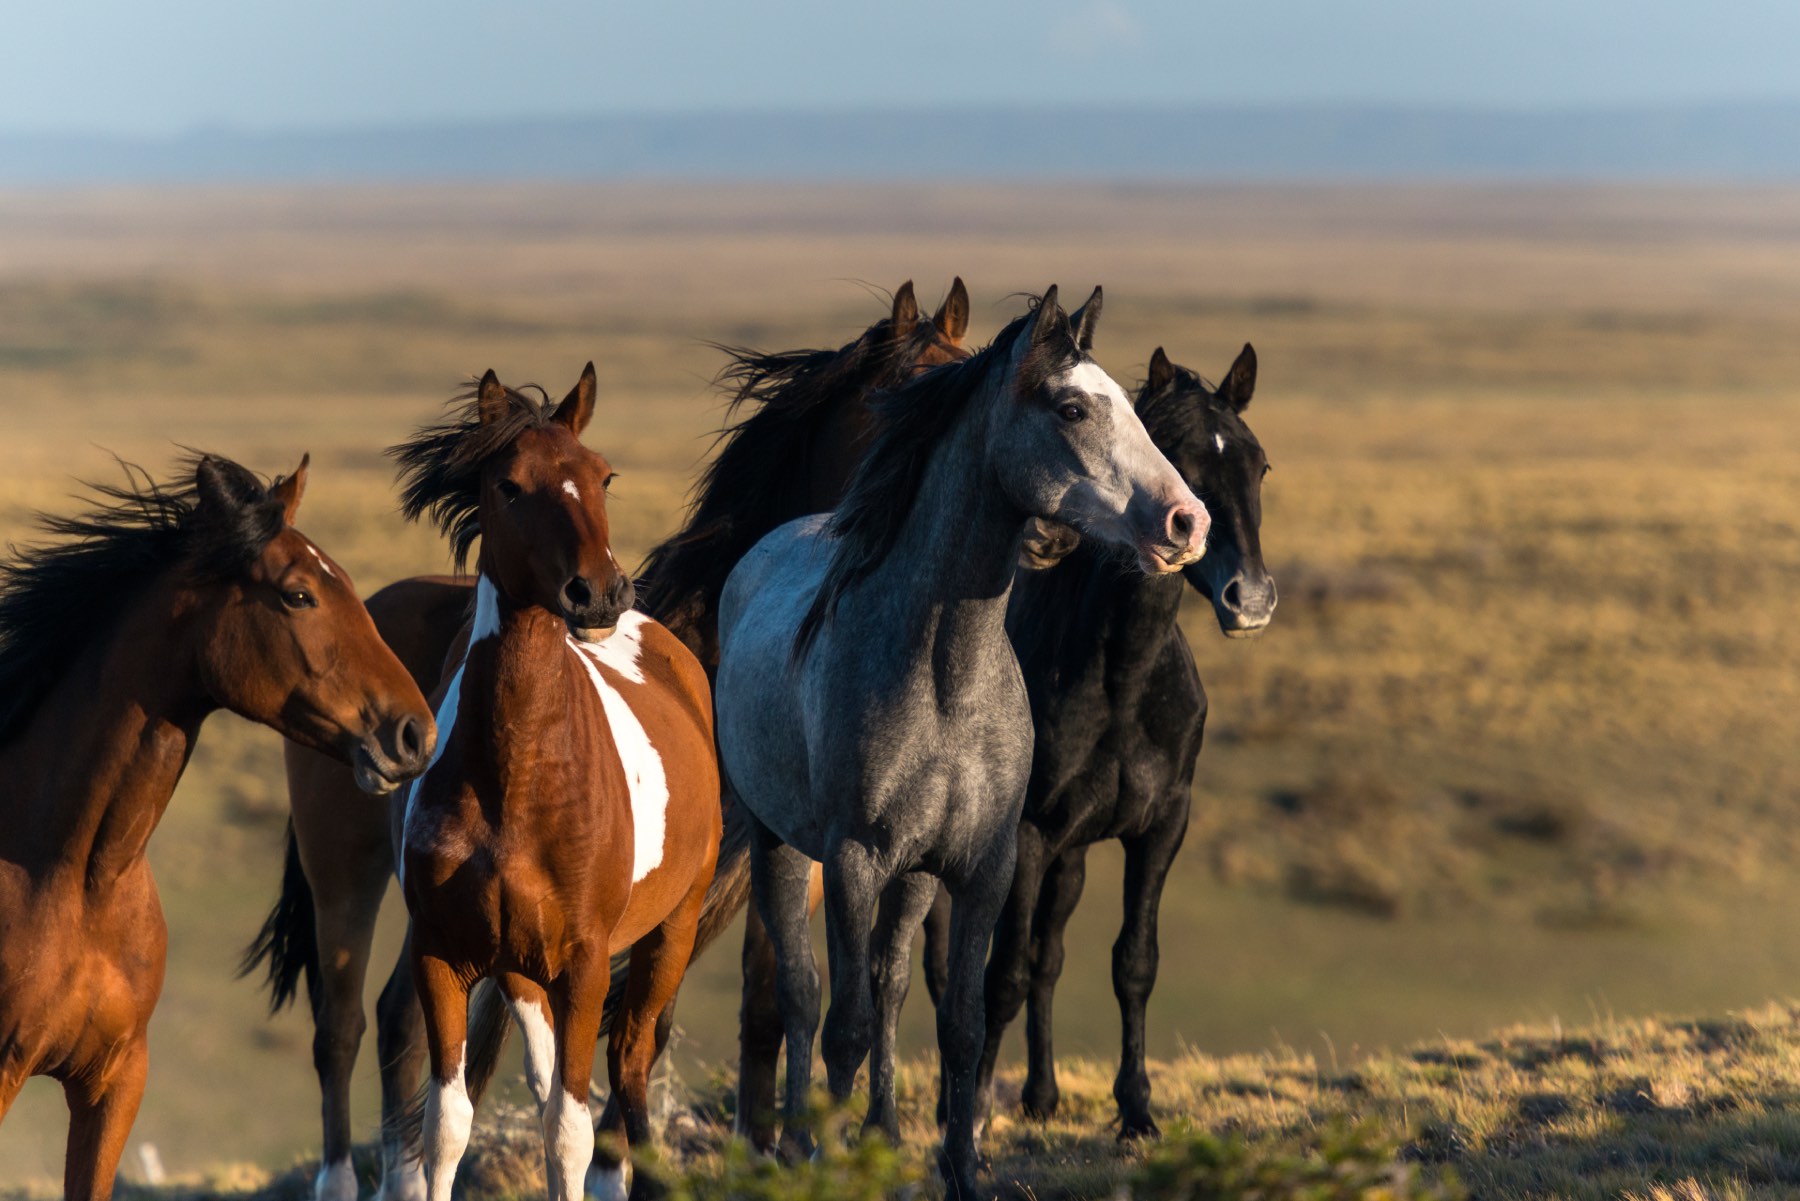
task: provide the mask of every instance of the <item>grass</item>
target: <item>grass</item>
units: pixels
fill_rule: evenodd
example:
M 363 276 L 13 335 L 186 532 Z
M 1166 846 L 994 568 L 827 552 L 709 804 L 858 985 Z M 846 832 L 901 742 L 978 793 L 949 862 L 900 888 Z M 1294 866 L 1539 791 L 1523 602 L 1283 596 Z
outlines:
M 316 469 L 301 521 L 367 589 L 447 562 L 437 538 L 398 523 L 383 448 L 433 413 L 462 377 L 486 368 L 565 389 L 589 357 L 600 368 L 600 410 L 590 436 L 621 472 L 611 510 L 622 559 L 633 559 L 672 527 L 720 410 L 706 383 L 720 361 L 701 338 L 777 347 L 841 343 L 882 308 L 849 278 L 890 286 L 914 276 L 928 305 L 954 272 L 971 282 L 979 340 L 1016 308 L 1013 289 L 1107 284 L 1101 363 L 1131 381 L 1159 343 L 1178 361 L 1215 374 L 1251 339 L 1264 369 L 1249 419 L 1271 454 L 1263 544 L 1283 594 L 1274 628 L 1254 644 L 1226 643 L 1199 604 L 1183 616 L 1213 702 L 1192 831 L 1164 904 L 1164 968 L 1150 1016 L 1154 1052 L 1173 1063 L 1190 1046 L 1225 1055 L 1279 1045 L 1345 1065 L 1440 1032 L 1467 1037 L 1511 1020 L 1740 1008 L 1791 993 L 1800 973 L 1800 929 L 1785 921 L 1800 853 L 1799 630 L 1791 616 L 1800 574 L 1792 381 L 1800 377 L 1800 257 L 1790 192 L 1716 189 L 869 189 L 520 187 L 0 194 L 0 539 L 21 537 L 30 508 L 66 506 L 73 480 L 113 470 L 101 446 L 161 469 L 178 441 L 218 449 L 274 473 L 311 449 Z M 262 1020 L 258 996 L 229 972 L 273 891 L 285 799 L 271 737 L 226 717 L 214 720 L 151 851 L 173 931 L 169 981 L 153 1030 L 152 1090 L 136 1130 L 179 1173 L 225 1161 L 286 1162 L 317 1140 L 306 1023 Z M 1057 1029 L 1064 1054 L 1105 1058 L 1117 1037 L 1106 962 L 1117 922 L 1118 856 L 1099 849 L 1072 935 Z M 734 952 L 703 959 L 684 992 L 684 1072 L 731 1056 Z M 63 1120 L 55 1090 L 38 1083 L 0 1129 L 0 1184 L 55 1170 Z M 373 1125 L 372 1053 L 358 1080 L 358 1122 Z M 926 1004 L 908 1009 L 907 1046 L 925 1047 Z

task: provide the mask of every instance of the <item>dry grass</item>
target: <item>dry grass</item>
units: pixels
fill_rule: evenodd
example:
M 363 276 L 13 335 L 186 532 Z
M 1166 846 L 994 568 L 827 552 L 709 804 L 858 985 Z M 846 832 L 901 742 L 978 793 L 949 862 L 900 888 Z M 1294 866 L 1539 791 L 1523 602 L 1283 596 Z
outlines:
M 720 361 L 699 339 L 782 346 L 840 342 L 880 308 L 848 279 L 917 280 L 928 304 L 956 271 L 973 286 L 978 338 L 1000 326 L 1017 288 L 1108 286 L 1101 360 L 1133 380 L 1157 343 L 1201 371 L 1220 372 L 1246 338 L 1265 370 L 1249 416 L 1276 464 L 1266 492 L 1265 548 L 1284 595 L 1274 629 L 1256 644 L 1226 644 L 1197 604 L 1185 618 L 1213 703 L 1194 828 L 1165 906 L 1165 967 L 1151 1019 L 1159 1054 L 1295 1043 L 1365 1048 L 1532 1015 L 1723 1009 L 1786 993 L 1800 973 L 1800 933 L 1782 920 L 1797 842 L 1800 548 L 1792 381 L 1800 378 L 1800 223 L 1791 191 L 1623 190 L 522 188 L 0 195 L 0 537 L 19 537 L 29 508 L 64 504 L 71 480 L 111 470 L 101 446 L 160 467 L 177 441 L 219 449 L 272 473 L 311 449 L 316 467 L 302 522 L 367 589 L 446 562 L 435 537 L 397 524 L 383 448 L 431 413 L 462 376 L 494 365 L 506 379 L 566 387 L 588 357 L 600 366 L 602 407 L 591 437 L 621 470 L 612 515 L 624 558 L 670 529 L 719 411 L 705 383 Z M 315 1140 L 304 1023 L 262 1023 L 250 988 L 226 980 L 274 885 L 283 796 L 271 738 L 223 719 L 213 724 L 153 849 L 174 938 L 150 1097 L 138 1129 L 175 1167 L 292 1155 Z M 1064 1049 L 1105 1054 L 1116 1036 L 1104 966 L 1117 915 L 1117 861 L 1097 853 L 1059 1010 Z M 732 953 L 703 961 L 686 995 L 687 1067 L 730 1056 Z M 0 1133 L 0 1182 L 54 1169 L 62 1120 L 54 1093 L 36 1085 Z M 914 1046 L 925 1025 L 922 999 L 907 1017 Z

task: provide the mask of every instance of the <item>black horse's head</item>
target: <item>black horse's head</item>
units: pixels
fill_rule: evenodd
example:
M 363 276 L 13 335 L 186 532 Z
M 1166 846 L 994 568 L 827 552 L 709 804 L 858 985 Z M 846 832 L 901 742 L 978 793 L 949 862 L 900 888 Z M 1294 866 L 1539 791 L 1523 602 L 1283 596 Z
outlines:
M 1277 601 L 1276 585 L 1265 569 L 1260 545 L 1261 485 L 1270 467 L 1262 447 L 1242 418 L 1254 391 L 1257 364 L 1254 350 L 1247 344 L 1215 390 L 1195 372 L 1172 363 L 1160 346 L 1153 354 L 1135 405 L 1153 440 L 1204 503 L 1212 519 L 1203 558 L 1183 570 L 1189 582 L 1212 602 L 1220 628 L 1229 637 L 1248 637 L 1262 630 L 1271 620 Z

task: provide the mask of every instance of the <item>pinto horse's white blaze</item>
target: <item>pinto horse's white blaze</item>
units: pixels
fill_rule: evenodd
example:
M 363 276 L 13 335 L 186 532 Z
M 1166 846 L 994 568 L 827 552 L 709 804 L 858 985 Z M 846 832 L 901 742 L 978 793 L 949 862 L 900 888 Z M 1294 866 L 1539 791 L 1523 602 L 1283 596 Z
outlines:
M 540 1004 L 508 997 L 508 1006 L 525 1042 L 524 1055 L 527 1084 L 541 1113 L 549 1098 L 555 1075 L 556 1056 L 554 1034 L 547 1015 Z
M 457 1167 L 467 1146 L 473 1121 L 474 1107 L 467 1091 L 465 1078 L 466 1044 L 459 1050 L 457 1063 L 448 1080 L 432 1080 L 426 1101 L 423 1136 L 423 1149 L 428 1201 L 452 1201 L 452 1188 Z
M 545 1144 L 549 1196 L 552 1201 L 581 1201 L 588 1170 L 594 1154 L 594 1134 L 585 1092 L 578 1097 L 561 1087 L 555 1087 L 543 1112 L 542 1121 Z
M 347 1157 L 332 1163 L 322 1165 L 315 1180 L 315 1201 L 357 1201 L 358 1187 L 351 1161 Z
M 661 863 L 664 854 L 669 790 L 663 761 L 633 709 L 606 674 L 611 672 L 630 684 L 643 684 L 646 678 L 639 662 L 643 626 L 649 619 L 637 611 L 622 615 L 612 635 L 599 643 L 589 644 L 568 639 L 568 645 L 585 668 L 600 699 L 629 785 L 634 827 L 634 863 L 632 883 L 638 883 Z

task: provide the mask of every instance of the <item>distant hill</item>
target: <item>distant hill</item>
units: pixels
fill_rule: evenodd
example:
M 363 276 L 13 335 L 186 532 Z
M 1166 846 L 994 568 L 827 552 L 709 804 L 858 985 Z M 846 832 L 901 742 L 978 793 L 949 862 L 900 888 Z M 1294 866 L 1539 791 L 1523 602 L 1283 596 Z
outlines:
M 1800 178 L 1800 103 L 1531 112 L 1364 106 L 909 110 L 873 110 L 652 114 L 306 131 L 199 130 L 169 139 L 0 134 L 0 183 L 410 181 L 439 178 L 809 178 L 1352 179 L 1441 178 L 1767 180 Z

